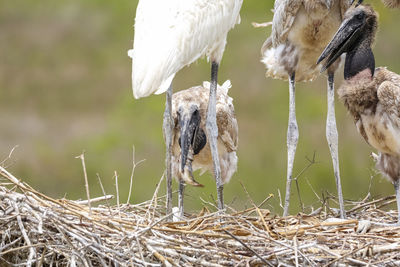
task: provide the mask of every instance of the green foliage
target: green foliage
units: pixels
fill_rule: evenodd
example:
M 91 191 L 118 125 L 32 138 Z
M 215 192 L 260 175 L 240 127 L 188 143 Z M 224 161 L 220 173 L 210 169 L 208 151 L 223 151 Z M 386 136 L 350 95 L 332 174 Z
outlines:
M 18 177 L 27 181 L 40 190 L 55 197 L 85 198 L 81 161 L 76 158 L 84 149 L 92 197 L 102 194 L 95 174 L 99 173 L 108 194 L 115 192 L 114 170 L 118 172 L 121 201 L 127 198 L 132 162 L 132 145 L 136 146 L 136 160 L 147 159 L 136 168 L 134 179 L 133 202 L 140 202 L 150 198 L 164 170 L 164 145 L 162 133 L 162 118 L 165 100 L 163 95 L 134 101 L 131 90 L 131 62 L 126 53 L 132 47 L 134 18 L 137 1 L 109 1 L 103 0 L 75 1 L 28 1 L 3 1 L 0 11 L 1 52 L 0 71 L 0 122 L 0 155 L 6 157 L 13 146 L 18 144 L 10 170 Z M 239 182 L 243 183 L 255 201 L 260 202 L 272 192 L 276 197 L 270 202 L 272 210 L 280 213 L 278 191 L 284 192 L 286 172 L 286 138 L 288 107 L 288 83 L 265 78 L 264 67 L 260 62 L 260 49 L 271 29 L 253 29 L 251 22 L 263 22 L 272 20 L 273 1 L 244 1 L 241 13 L 242 23 L 230 32 L 220 71 L 219 82 L 231 79 L 233 86 L 229 94 L 233 96 L 240 129 L 239 158 L 238 171 L 225 188 L 225 199 L 235 207 L 242 207 L 247 198 Z M 297 84 L 297 112 L 300 134 L 294 173 L 299 173 L 308 163 L 306 159 L 316 153 L 317 164 L 312 165 L 299 179 L 302 199 L 307 206 L 318 201 L 308 182 L 319 196 L 325 191 L 336 192 L 329 152 L 325 137 L 326 95 L 326 80 L 322 75 L 316 82 Z M 341 103 L 337 102 L 337 116 L 340 139 L 340 158 L 344 195 L 346 199 L 359 199 L 367 193 L 372 175 L 373 195 L 392 195 L 392 186 L 374 173 L 372 160 L 369 156 L 371 149 L 360 137 Z M 399 73 L 398 51 L 400 40 L 395 24 L 400 11 L 389 11 L 377 2 L 381 25 L 374 50 L 377 64 L 386 66 Z M 204 59 L 179 72 L 174 82 L 175 90 L 188 88 L 210 78 L 210 66 Z M 209 202 L 215 194 L 215 187 L 211 174 L 198 179 L 206 188 L 187 188 L 187 208 L 198 209 L 201 205 L 200 197 Z M 293 186 L 291 212 L 299 211 L 297 192 Z M 342 71 L 338 71 L 336 87 L 341 83 Z

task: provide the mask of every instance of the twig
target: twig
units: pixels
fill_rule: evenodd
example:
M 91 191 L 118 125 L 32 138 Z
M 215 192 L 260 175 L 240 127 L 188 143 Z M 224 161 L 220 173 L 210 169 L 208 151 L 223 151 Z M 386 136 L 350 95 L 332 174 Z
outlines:
M 84 152 L 82 152 L 82 154 L 74 158 L 78 158 L 81 159 L 83 170 L 84 174 L 85 184 L 87 199 L 90 200 L 89 187 L 87 173 L 85 163 L 84 156 Z M 90 201 L 88 201 L 89 212 L 89 216 L 92 216 L 91 205 Z
M 263 258 L 255 251 L 250 247 L 238 238 L 229 232 L 225 230 L 222 231 L 237 241 L 247 249 L 250 251 L 256 256 L 264 263 L 269 266 L 274 266 L 271 264 Z
M 117 171 L 114 171 L 115 184 L 117 199 L 117 207 L 119 219 L 121 220 L 120 203 L 119 193 L 118 176 Z
M 310 160 L 307 156 L 306 159 L 309 162 L 308 165 L 303 168 L 297 176 L 292 179 L 296 182 L 296 187 L 298 195 L 300 207 L 303 213 L 304 211 L 304 205 L 301 198 L 300 189 L 299 187 L 298 180 L 302 175 L 304 173 L 314 164 L 317 162 L 315 160 L 316 152 L 314 151 L 312 160 Z
M 298 258 L 298 245 L 296 236 L 294 236 L 293 239 L 295 251 L 295 263 L 296 267 L 300 266 L 299 265 Z
M 132 167 L 130 179 L 130 183 L 128 196 L 126 204 L 129 204 L 132 190 L 133 184 L 133 180 L 134 174 L 136 167 L 137 166 L 141 163 L 145 161 L 145 159 L 141 160 L 137 163 L 135 161 L 135 147 L 133 144 L 132 149 Z
M 272 25 L 272 22 L 266 22 L 262 23 L 252 22 L 252 26 L 255 28 L 258 28 L 267 27 Z
M 32 261 L 34 257 L 36 260 L 36 251 L 33 247 L 31 242 L 25 230 L 25 228 L 22 222 L 18 206 L 14 201 L 13 204 L 14 208 L 17 213 L 17 222 L 19 226 L 21 232 L 27 245 L 29 248 L 29 254 L 28 259 L 26 263 L 26 266 L 29 267 L 31 266 L 33 262 Z
M 89 202 L 92 203 L 98 202 L 106 200 L 113 199 L 114 197 L 114 195 L 104 195 L 104 196 L 93 198 L 89 200 L 80 200 L 74 201 L 78 204 L 83 205 L 87 205 Z
M 19 145 L 15 145 L 11 150 L 9 153 L 9 155 L 4 159 L 2 159 L 4 160 L 0 162 L 1 167 L 2 166 L 10 159 L 11 159 L 13 153 L 16 148 L 18 148 Z
M 101 181 L 100 175 L 97 172 L 96 175 L 98 179 L 103 195 L 104 196 L 106 196 L 106 194 L 105 190 Z M 109 199 L 106 199 L 107 207 L 108 205 L 109 214 L 112 215 L 112 214 L 109 201 L 107 200 Z

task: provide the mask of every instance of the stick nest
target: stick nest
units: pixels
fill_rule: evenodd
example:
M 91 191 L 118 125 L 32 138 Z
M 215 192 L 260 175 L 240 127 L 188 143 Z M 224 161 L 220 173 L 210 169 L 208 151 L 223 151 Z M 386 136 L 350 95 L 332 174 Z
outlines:
M 398 227 L 372 227 L 368 232 L 357 233 L 356 229 L 360 219 L 370 219 L 382 222 L 395 222 L 397 217 L 397 212 L 385 212 L 380 209 L 395 200 L 393 196 L 368 202 L 348 203 L 347 220 L 332 220 L 332 210 L 325 206 L 318 209 L 309 215 L 301 214 L 284 218 L 272 215 L 268 210 L 256 205 L 242 211 L 212 212 L 205 207 L 199 214 L 186 216 L 182 221 L 169 221 L 170 215 L 165 215 L 165 197 L 157 197 L 157 190 L 152 200 L 134 205 L 93 205 L 96 199 L 92 199 L 90 210 L 87 201 L 75 201 L 64 199 L 54 199 L 38 192 L 25 183 L 21 182 L 6 170 L 0 166 L 1 181 L 0 179 L 0 266 L 199 266 L 350 266 L 400 266 L 400 236 Z M 108 195 L 99 199 L 109 199 Z

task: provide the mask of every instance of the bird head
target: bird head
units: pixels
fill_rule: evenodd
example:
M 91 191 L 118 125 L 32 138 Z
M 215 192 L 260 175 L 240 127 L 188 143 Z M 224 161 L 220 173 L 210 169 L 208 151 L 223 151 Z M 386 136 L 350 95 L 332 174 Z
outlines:
M 180 131 L 179 144 L 181 148 L 181 172 L 183 172 L 186 163 L 189 150 L 192 150 L 189 152 L 193 153 L 193 143 L 196 132 L 199 127 L 200 121 L 201 120 L 199 111 L 197 105 L 188 105 L 185 103 L 179 107 L 177 112 Z
M 177 110 L 177 114 L 180 131 L 179 143 L 181 150 L 180 166 L 180 170 L 182 177 L 186 182 L 191 184 L 195 186 L 201 186 L 201 184 L 197 183 L 194 179 L 191 166 L 191 162 L 193 161 L 193 155 L 198 153 L 196 145 L 196 137 L 199 131 L 201 131 L 200 126 L 201 119 L 199 107 L 198 105 L 190 101 L 182 101 Z
M 354 8 L 350 8 L 345 14 L 344 19 L 339 28 L 330 42 L 326 47 L 318 59 L 317 64 L 325 60 L 321 69 L 321 72 L 325 71 L 339 57 L 344 53 L 349 52 L 361 45 L 371 46 L 377 29 L 377 14 L 370 5 L 360 5 Z

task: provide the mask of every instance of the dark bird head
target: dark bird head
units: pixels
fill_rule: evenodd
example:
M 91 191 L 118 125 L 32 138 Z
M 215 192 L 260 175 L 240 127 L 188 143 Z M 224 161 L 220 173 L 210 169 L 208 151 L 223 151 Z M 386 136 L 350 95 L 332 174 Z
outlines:
M 191 163 L 193 159 L 193 155 L 198 154 L 201 149 L 205 146 L 206 142 L 206 137 L 204 131 L 200 128 L 201 116 L 200 111 L 198 105 L 192 102 L 187 102 L 183 101 L 179 107 L 178 106 L 177 114 L 180 131 L 179 144 L 181 149 L 180 170 L 183 176 L 185 181 L 195 186 L 201 186 L 201 184 L 197 183 L 194 179 L 192 172 Z
M 354 75 L 367 68 L 371 68 L 371 73 L 373 74 L 375 66 L 373 55 L 371 49 L 377 28 L 377 14 L 370 5 L 359 5 L 358 7 L 350 8 L 346 13 L 343 21 L 333 38 L 319 57 L 317 64 L 325 60 L 322 66 L 321 72 L 325 71 L 339 57 L 344 53 L 347 53 L 345 67 L 345 79 L 346 77 L 346 64 L 348 68 L 347 76 Z

